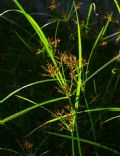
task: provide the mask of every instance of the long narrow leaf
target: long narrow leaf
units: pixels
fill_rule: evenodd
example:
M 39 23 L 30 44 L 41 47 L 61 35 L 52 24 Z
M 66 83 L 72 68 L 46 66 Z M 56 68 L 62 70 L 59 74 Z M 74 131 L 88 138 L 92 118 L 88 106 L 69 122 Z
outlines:
M 46 79 L 48 80 L 43 80 L 34 82 L 21 87 L 18 89 L 12 92 L 0 101 L 0 103 L 2 103 L 15 94 L 20 91 L 31 86 L 33 86 L 39 84 L 48 82 L 55 81 L 55 79 Z
M 0 124 L 3 124 L 14 119 L 23 115 L 34 109 L 47 104 L 50 103 L 56 102 L 62 100 L 67 99 L 67 97 L 61 97 L 57 98 L 50 100 L 39 103 L 30 107 L 18 112 L 7 117 L 1 120 L 0 119 Z
M 118 11 L 120 15 L 120 3 L 119 5 L 117 0 L 114 0 L 114 2 L 118 10 Z M 119 0 L 119 2 L 120 2 L 120 1 Z
M 101 71 L 113 62 L 118 59 L 119 56 L 117 56 L 115 57 L 109 61 L 97 70 L 87 78 L 84 82 L 85 83 L 88 81 Z
M 92 145 L 106 150 L 114 153 L 118 155 L 120 155 L 120 153 L 114 149 L 101 144 L 88 140 L 80 138 L 79 141 L 78 138 L 74 137 L 75 138 L 73 139 L 78 141 Z M 53 135 L 64 138 L 68 139 L 72 139 L 72 137 L 67 135 L 60 134 L 51 132 L 47 132 L 48 134 Z
M 39 37 L 45 48 L 53 63 L 56 69 L 58 70 L 58 68 L 56 60 L 55 61 L 53 50 L 50 44 L 49 44 L 47 39 L 45 35 L 40 27 L 36 21 L 28 14 L 27 13 L 20 4 L 17 0 L 12 0 L 24 15 L 26 18 L 30 23 L 33 28 Z M 56 79 L 57 77 L 58 81 L 61 86 L 65 85 L 65 82 L 60 71 L 59 70 L 57 75 L 56 73 Z

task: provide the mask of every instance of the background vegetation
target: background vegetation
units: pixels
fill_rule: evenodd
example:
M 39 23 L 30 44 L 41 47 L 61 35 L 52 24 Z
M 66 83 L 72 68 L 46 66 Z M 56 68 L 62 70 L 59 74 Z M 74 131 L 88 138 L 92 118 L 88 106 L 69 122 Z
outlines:
M 119 1 L 114 0 L 112 3 L 113 8 L 110 10 L 98 2 L 89 4 L 73 1 L 53 1 L 46 2 L 45 11 L 35 13 L 29 7 L 32 3 L 28 5 L 27 2 L 12 0 L 9 3 L 9 8 L 1 12 L 0 19 L 0 57 L 0 144 L 0 154 L 8 156 L 19 155 L 24 156 L 41 156 L 45 155 L 66 156 L 83 156 L 87 155 L 94 156 L 109 156 L 120 155 L 120 142 L 119 127 L 120 117 L 119 113 L 120 109 L 119 105 L 120 101 L 120 33 L 120 6 Z M 104 7 L 103 12 L 100 10 Z

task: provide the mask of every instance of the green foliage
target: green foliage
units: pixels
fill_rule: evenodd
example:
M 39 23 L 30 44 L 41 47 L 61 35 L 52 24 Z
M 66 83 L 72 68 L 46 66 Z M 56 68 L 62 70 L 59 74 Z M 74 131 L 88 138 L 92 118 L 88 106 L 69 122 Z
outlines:
M 120 6 L 117 0 L 114 0 L 114 1 L 119 13 L 120 13 Z
M 23 86 L 13 91 L 1 100 L 0 101 L 1 105 L 9 103 L 10 99 L 12 103 L 12 98 L 16 98 L 19 102 L 23 102 L 25 104 L 10 115 L 10 111 L 7 115 L 1 115 L 0 123 L 2 127 L 7 124 L 10 124 L 16 120 L 20 119 L 23 115 L 27 116 L 28 113 L 32 113 L 36 108 L 40 113 L 42 109 L 42 117 L 47 121 L 43 121 L 37 128 L 32 128 L 32 131 L 26 136 L 29 137 L 34 133 L 41 128 L 46 126 L 50 124 L 52 128 L 56 127 L 55 132 L 50 132 L 46 129 L 45 135 L 52 136 L 52 135 L 63 138 L 67 141 L 67 140 L 71 140 L 71 148 L 70 155 L 77 156 L 84 156 L 85 151 L 87 148 L 87 146 L 83 146 L 83 143 L 96 147 L 91 150 L 96 156 L 100 156 L 99 151 L 103 149 L 120 156 L 120 152 L 111 147 L 108 147 L 108 145 L 103 145 L 103 142 L 100 140 L 99 131 L 96 123 L 101 122 L 105 124 L 119 118 L 117 114 L 110 116 L 109 113 L 120 113 L 120 109 L 117 105 L 112 105 L 110 100 L 106 98 L 109 90 L 110 86 L 114 85 L 114 90 L 116 89 L 119 82 L 120 72 L 117 73 L 120 54 L 119 53 L 98 66 L 92 67 L 95 62 L 95 57 L 99 55 L 98 52 L 103 42 L 107 43 L 108 39 L 114 35 L 107 35 L 108 29 L 112 21 L 112 13 L 107 14 L 103 19 L 107 19 L 97 32 L 94 32 L 98 34 L 94 36 L 91 23 L 92 10 L 95 12 L 96 7 L 94 3 L 90 4 L 86 20 L 82 25 L 79 19 L 79 10 L 80 4 L 78 4 L 73 0 L 73 2 L 70 9 L 67 10 L 67 15 L 62 18 L 58 17 L 55 21 L 57 23 L 56 28 L 54 34 L 54 39 L 50 38 L 46 34 L 44 30 L 30 14 L 26 12 L 20 3 L 16 0 L 11 1 L 17 6 L 19 10 L 8 10 L 1 14 L 2 18 L 10 22 L 12 21 L 7 18 L 3 16 L 7 13 L 12 12 L 18 13 L 24 16 L 29 23 L 28 25 L 32 27 L 32 30 L 35 35 L 37 41 L 40 45 L 40 50 L 39 47 L 36 54 L 41 58 L 41 53 L 44 53 L 45 60 L 43 65 L 41 65 L 44 72 L 42 80 L 36 81 Z M 60 27 L 63 23 L 64 26 L 69 21 L 74 23 L 75 31 L 73 35 L 73 43 L 78 48 L 75 48 L 75 55 L 71 51 L 72 47 L 69 43 L 70 49 L 61 49 L 57 47 L 60 41 L 57 37 L 59 33 Z M 18 143 L 22 150 L 22 154 L 8 148 L 0 148 L 0 151 L 7 151 L 14 153 L 18 155 L 36 155 L 37 151 L 35 148 L 34 152 L 32 148 L 33 145 L 26 140 L 23 145 L 18 141 Z M 29 90 L 38 85 L 41 86 L 40 90 L 37 90 L 39 97 L 34 94 L 35 91 L 31 91 L 31 96 L 33 93 L 33 97 L 21 95 L 24 90 L 27 89 Z M 15 34 L 22 43 L 28 50 L 32 52 L 33 50 L 26 40 L 21 36 L 17 30 L 13 30 Z M 111 79 L 104 84 L 104 80 L 102 80 L 101 76 L 105 71 L 107 76 L 109 73 L 108 68 L 110 68 L 111 74 Z M 90 49 L 88 47 L 88 52 L 89 53 L 85 54 L 84 39 L 89 38 L 89 36 L 92 36 L 89 42 L 91 46 Z M 53 0 L 51 9 L 55 9 L 59 6 Z M 25 33 L 29 35 L 31 39 L 30 40 L 34 39 L 34 35 L 23 29 Z M 58 128 L 62 131 L 59 135 L 56 126 L 53 125 L 57 123 L 60 128 Z M 120 8 L 118 2 L 114 1 L 119 12 L 120 14 Z M 117 76 L 116 81 L 112 81 L 115 73 Z M 44 114 L 44 111 L 50 114 L 50 118 Z M 45 140 L 45 148 L 47 145 L 47 139 L 42 139 Z M 50 151 L 44 151 L 41 155 L 45 154 Z M 51 77 L 50 79 L 46 79 L 45 76 Z M 101 81 L 102 86 L 99 86 L 99 81 Z M 84 122 L 88 122 L 85 128 Z M 38 152 L 40 148 L 44 143 L 38 147 Z M 103 95 L 104 89 L 105 86 L 106 91 Z M 84 131 L 86 131 L 87 137 L 85 136 Z M 33 113 L 32 116 L 33 117 L 37 115 Z M 47 87 L 48 84 L 53 86 Z M 17 25 L 14 21 L 11 22 Z M 62 32 L 63 37 L 65 32 Z M 34 102 L 38 100 L 41 102 Z M 37 122 L 33 119 L 34 123 Z M 31 123 L 28 124 L 32 127 Z M 43 85 L 43 91 L 41 90 Z M 113 94 L 109 94 L 110 97 Z M 68 43 L 70 38 L 68 38 Z M 74 18 L 74 20 L 70 20 Z

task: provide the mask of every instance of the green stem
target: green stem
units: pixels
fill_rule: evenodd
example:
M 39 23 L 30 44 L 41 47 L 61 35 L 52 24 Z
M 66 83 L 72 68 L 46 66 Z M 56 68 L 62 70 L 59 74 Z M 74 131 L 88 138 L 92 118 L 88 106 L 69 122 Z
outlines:
M 71 132 L 72 145 L 72 156 L 75 156 L 75 152 L 74 145 L 74 134 L 73 133 L 75 132 Z
M 77 122 L 76 121 L 75 127 L 77 139 L 78 147 L 79 156 L 82 156 L 82 151 L 81 146 L 80 139 L 79 135 Z

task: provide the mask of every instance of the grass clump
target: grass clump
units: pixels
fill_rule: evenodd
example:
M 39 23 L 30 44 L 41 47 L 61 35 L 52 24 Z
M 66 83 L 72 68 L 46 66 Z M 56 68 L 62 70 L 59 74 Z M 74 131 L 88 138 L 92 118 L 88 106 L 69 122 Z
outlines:
M 112 93 L 112 88 L 115 92 L 118 86 L 120 74 L 119 69 L 119 60 L 120 56 L 119 52 L 114 56 L 107 58 L 100 63 L 99 57 L 103 59 L 98 52 L 100 52 L 104 55 L 103 51 L 109 42 L 109 39 L 113 38 L 114 34 L 107 35 L 108 29 L 112 22 L 113 13 L 109 13 L 103 18 L 106 19 L 104 24 L 100 26 L 100 29 L 95 32 L 95 36 L 92 30 L 91 16 L 93 12 L 97 16 L 99 16 L 96 11 L 96 5 L 93 3 L 89 6 L 87 18 L 81 22 L 79 18 L 79 11 L 82 6 L 82 3 L 77 3 L 73 0 L 71 5 L 64 14 L 64 16 L 57 13 L 53 19 L 42 27 L 37 22 L 29 13 L 27 13 L 20 3 L 16 0 L 11 0 L 19 10 L 12 10 L 6 11 L 0 15 L 5 20 L 11 22 L 11 20 L 5 17 L 4 14 L 14 11 L 25 17 L 27 19 L 28 25 L 32 27 L 32 33 L 17 25 L 29 38 L 27 42 L 19 33 L 19 30 L 14 30 L 15 34 L 29 52 L 34 52 L 33 55 L 39 56 L 39 61 L 42 57 L 43 61 L 40 65 L 42 73 L 41 75 L 42 79 L 26 85 L 24 85 L 13 91 L 0 101 L 2 106 L 5 102 L 9 107 L 9 101 L 14 103 L 14 99 L 12 102 L 13 95 L 15 95 L 16 102 L 20 103 L 18 108 L 13 111 L 15 112 L 11 114 L 9 113 L 1 115 L 0 124 L 8 130 L 11 134 L 9 126 L 16 120 L 20 120 L 23 129 L 21 130 L 25 135 L 25 141 L 18 140 L 17 135 L 13 134 L 15 139 L 20 149 L 19 152 L 14 151 L 9 148 L 0 148 L 1 151 L 10 152 L 20 155 L 52 155 L 62 155 L 83 156 L 87 154 L 99 156 L 101 153 L 108 154 L 120 155 L 120 151 L 112 143 L 109 145 L 109 140 L 104 140 L 104 137 L 100 135 L 104 130 L 104 124 L 105 124 L 119 118 L 118 112 L 119 114 L 120 109 L 116 102 L 113 106 L 114 96 Z M 65 26 L 68 22 L 72 22 L 74 31 L 69 36 L 68 40 L 64 41 L 64 31 L 61 27 Z M 55 27 L 54 37 L 50 37 L 45 34 L 44 29 L 54 23 L 57 23 Z M 59 152 L 50 148 L 51 140 L 51 135 L 55 140 L 56 136 L 58 139 L 56 144 L 54 141 L 53 145 L 57 144 L 56 149 L 60 150 Z M 27 124 L 29 125 L 25 132 L 23 131 L 25 124 L 22 120 L 23 114 L 26 118 Z M 52 1 L 52 4 L 49 8 L 53 11 L 60 5 Z M 42 131 L 42 142 L 38 144 L 39 140 L 37 140 L 41 129 L 43 129 L 44 133 Z M 69 48 L 62 47 L 61 42 L 65 42 L 69 42 L 70 39 Z M 30 46 L 29 42 L 32 44 L 38 44 L 39 48 L 34 48 Z M 59 38 L 60 29 L 61 31 L 63 38 L 63 41 Z M 31 95 L 24 93 L 27 88 L 31 93 Z M 117 1 L 114 1 L 116 5 L 119 13 L 119 5 Z M 34 141 L 32 143 L 26 139 L 31 137 Z M 39 117 L 44 118 L 42 123 L 39 121 Z M 38 85 L 42 86 L 39 89 L 33 88 Z M 63 148 L 66 143 L 69 148 L 67 149 Z M 29 121 L 26 117 L 34 117 Z M 119 38 L 119 32 L 114 36 Z M 20 127 L 20 125 L 14 123 L 16 127 Z M 34 143 L 38 147 L 34 149 Z M 107 134 L 111 136 L 111 131 Z M 59 141 L 59 137 L 64 139 Z M 110 129 L 108 124 L 107 130 Z M 107 135 L 105 130 L 104 135 Z M 59 146 L 63 149 L 61 151 Z M 107 79 L 109 75 L 110 79 Z M 34 113 L 36 109 L 36 115 Z M 103 76 L 105 72 L 105 77 Z

